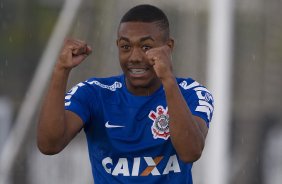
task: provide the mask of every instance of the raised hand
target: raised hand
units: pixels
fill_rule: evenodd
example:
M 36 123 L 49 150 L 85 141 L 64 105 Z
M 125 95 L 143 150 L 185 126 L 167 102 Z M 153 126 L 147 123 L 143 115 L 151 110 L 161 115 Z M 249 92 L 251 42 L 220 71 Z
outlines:
M 70 70 L 80 64 L 92 51 L 91 47 L 89 46 L 83 41 L 72 39 L 66 39 L 64 43 L 63 47 L 58 58 L 57 66 L 60 68 Z
M 172 57 L 171 48 L 167 45 L 166 44 L 160 47 L 154 48 L 153 48 L 147 51 L 146 54 L 150 63 L 153 67 L 156 73 L 156 74 L 162 81 L 168 78 L 170 78 L 174 76 L 173 74 L 172 67 Z

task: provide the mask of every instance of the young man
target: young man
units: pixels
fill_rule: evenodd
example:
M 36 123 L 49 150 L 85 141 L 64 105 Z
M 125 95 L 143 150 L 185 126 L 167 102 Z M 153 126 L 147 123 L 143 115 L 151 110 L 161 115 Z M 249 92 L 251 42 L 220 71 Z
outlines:
M 117 33 L 117 43 L 120 64 L 123 71 L 123 75 L 104 78 L 91 78 L 74 86 L 65 96 L 67 80 L 71 69 L 80 64 L 91 52 L 91 48 L 84 42 L 76 40 L 66 40 L 54 70 L 50 86 L 41 113 L 38 129 L 38 147 L 43 154 L 58 154 L 83 127 L 86 134 L 93 175 L 96 184 L 115 183 L 178 183 L 192 184 L 191 170 L 193 162 L 199 159 L 204 148 L 205 139 L 213 112 L 213 98 L 207 89 L 192 79 L 176 78 L 172 69 L 171 53 L 174 46 L 174 42 L 169 33 L 169 23 L 165 14 L 159 9 L 150 5 L 139 5 L 129 10 L 122 18 Z

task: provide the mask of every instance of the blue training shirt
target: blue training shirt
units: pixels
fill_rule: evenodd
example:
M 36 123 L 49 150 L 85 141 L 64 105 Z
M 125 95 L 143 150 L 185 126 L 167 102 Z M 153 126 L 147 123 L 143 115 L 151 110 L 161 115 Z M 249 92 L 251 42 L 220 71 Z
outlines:
M 153 94 L 149 96 L 136 96 L 130 93 L 127 89 L 125 83 L 124 75 L 105 78 L 92 78 L 73 87 L 65 96 L 65 109 L 74 112 L 83 120 L 88 146 L 93 175 L 95 184 L 116 184 L 120 183 L 129 184 L 156 184 L 161 183 L 180 184 L 192 184 L 192 163 L 185 163 L 180 160 L 170 140 L 168 110 L 164 90 L 162 86 Z M 192 79 L 176 78 L 180 89 L 193 115 L 198 116 L 205 120 L 208 127 L 212 118 L 213 110 L 213 98 L 210 92 L 203 86 Z

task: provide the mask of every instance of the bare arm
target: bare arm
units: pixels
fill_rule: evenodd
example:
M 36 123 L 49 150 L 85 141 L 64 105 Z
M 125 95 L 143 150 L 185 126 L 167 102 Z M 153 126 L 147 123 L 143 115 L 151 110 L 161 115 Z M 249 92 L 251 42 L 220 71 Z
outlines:
M 66 92 L 66 88 L 69 75 L 71 69 L 78 65 L 91 53 L 91 49 L 83 42 L 76 40 L 66 40 L 63 47 L 58 59 L 57 63 L 54 69 L 48 90 L 44 100 L 40 114 L 38 125 L 37 136 L 37 141 L 38 147 L 41 152 L 45 154 L 55 154 L 61 151 L 70 141 L 83 127 L 83 123 L 81 119 L 75 114 L 69 111 L 65 111 L 64 104 L 64 97 Z
M 156 73 L 162 82 L 165 91 L 170 121 L 169 127 L 170 131 L 170 136 L 172 143 L 178 154 L 181 160 L 185 162 L 191 162 L 195 161 L 199 159 L 204 148 L 206 135 L 207 135 L 208 129 L 204 120 L 196 116 L 193 116 L 184 98 L 181 93 L 172 70 L 171 59 L 171 51 L 173 47 L 173 40 L 170 40 L 166 45 L 156 48 L 151 49 L 147 51 L 147 55 L 150 61 L 153 66 Z
M 171 140 L 177 152 L 182 160 L 186 162 L 191 162 L 195 161 L 199 159 L 204 148 L 205 142 L 205 138 L 207 134 L 208 130 L 207 126 L 204 120 L 196 116 L 193 116 L 188 106 L 181 93 L 175 78 L 171 78 L 163 82 L 164 87 L 169 111 L 170 123 L 170 130 Z

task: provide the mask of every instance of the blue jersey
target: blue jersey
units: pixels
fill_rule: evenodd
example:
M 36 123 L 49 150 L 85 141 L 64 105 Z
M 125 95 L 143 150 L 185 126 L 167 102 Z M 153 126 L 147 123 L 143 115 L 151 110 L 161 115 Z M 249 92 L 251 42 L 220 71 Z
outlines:
M 130 93 L 127 89 L 125 83 L 124 75 L 107 78 L 92 78 L 73 87 L 65 96 L 65 109 L 75 113 L 84 121 L 84 130 L 86 134 L 93 176 L 96 184 L 118 184 L 122 183 L 129 184 L 154 184 L 161 183 L 180 184 L 192 184 L 192 175 L 191 173 L 192 163 L 185 163 L 180 160 L 170 140 L 169 123 L 169 115 L 164 90 L 162 86 L 150 96 L 136 96 Z M 193 115 L 198 116 L 205 120 L 208 127 L 213 113 L 213 97 L 207 89 L 192 79 L 176 78 L 180 89 Z

